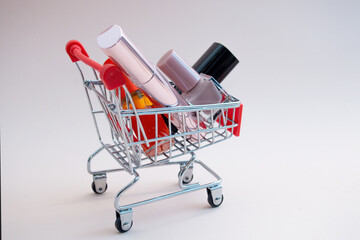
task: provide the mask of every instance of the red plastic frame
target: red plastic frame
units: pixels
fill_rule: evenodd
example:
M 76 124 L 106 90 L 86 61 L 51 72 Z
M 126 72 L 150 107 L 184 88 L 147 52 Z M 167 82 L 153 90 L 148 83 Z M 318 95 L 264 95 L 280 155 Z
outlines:
M 234 109 L 229 109 L 228 112 L 228 119 L 226 125 L 225 124 L 222 116 L 217 120 L 222 126 L 226 126 L 234 124 L 229 120 L 235 119 L 234 120 L 234 122 L 238 124 L 238 126 L 234 128 L 233 133 L 234 135 L 238 137 L 240 136 L 240 132 L 242 116 L 243 104 L 240 104 L 240 106 L 236 108 L 235 107 L 235 112 L 234 114 Z M 231 128 L 227 129 L 227 130 L 231 132 L 232 130 Z

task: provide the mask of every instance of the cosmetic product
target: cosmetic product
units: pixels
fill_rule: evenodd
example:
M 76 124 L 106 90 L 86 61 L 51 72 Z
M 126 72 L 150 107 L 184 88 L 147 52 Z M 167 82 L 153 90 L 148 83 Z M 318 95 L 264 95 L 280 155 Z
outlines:
M 220 84 L 224 79 L 232 70 L 239 62 L 237 58 L 224 46 L 220 43 L 214 42 L 209 48 L 198 60 L 193 66 L 196 72 L 212 76 Z
M 123 70 L 125 74 L 129 76 L 130 80 L 147 95 L 148 95 L 150 99 L 160 104 L 160 106 L 169 107 L 182 106 L 187 104 L 183 97 L 172 88 L 164 75 L 150 62 L 146 59 L 136 47 L 123 32 L 121 28 L 117 25 L 113 25 L 102 33 L 97 38 L 97 42 L 99 46 L 103 51 L 117 66 Z M 198 130 L 197 118 L 189 114 L 183 117 L 183 113 L 171 113 L 171 122 L 178 128 L 180 132 L 190 132 Z M 199 138 L 203 138 L 203 134 L 195 133 L 197 134 L 187 135 L 187 138 L 193 141 L 197 141 Z
M 170 50 L 160 59 L 157 65 L 175 84 L 182 92 L 182 96 L 192 104 L 197 105 L 201 105 L 214 104 L 219 103 L 225 101 L 225 97 L 223 93 L 218 89 L 213 80 L 211 76 L 200 74 L 200 75 L 181 58 L 174 50 Z
M 169 131 L 168 126 L 166 122 L 160 114 L 156 115 L 152 114 L 153 115 L 140 115 L 139 117 L 145 131 L 146 136 L 149 141 L 149 147 L 145 143 L 141 144 L 143 150 L 146 155 L 152 157 L 156 156 L 168 151 L 171 146 L 169 139 L 165 139 L 158 141 L 156 147 L 156 141 L 150 141 L 153 139 L 158 138 L 165 137 L 169 136 Z M 154 105 L 152 101 L 138 89 L 132 92 L 131 93 L 131 97 L 134 103 L 136 109 L 154 108 Z M 146 140 L 138 129 L 138 123 L 135 117 L 133 115 L 131 118 L 132 129 L 134 130 L 134 133 L 137 137 L 138 141 Z M 124 97 L 121 102 L 122 109 L 132 109 L 133 107 L 128 98 Z M 155 128 L 157 123 L 157 129 Z
M 145 154 L 149 157 L 153 157 L 161 154 L 169 150 L 170 146 L 171 147 L 169 139 L 164 139 L 156 142 L 150 140 L 157 138 L 165 137 L 169 136 L 169 131 L 167 123 L 164 118 L 160 115 L 140 115 L 139 118 L 144 129 L 146 136 L 149 141 L 149 146 L 146 145 L 146 143 L 140 144 Z M 122 79 L 126 87 L 130 94 L 136 109 L 154 108 L 156 105 L 133 84 L 123 72 L 122 75 Z M 115 89 L 116 94 L 121 100 L 121 105 L 122 109 L 133 109 L 131 102 L 128 95 L 126 95 L 124 90 L 121 86 Z M 135 141 L 144 141 L 145 139 L 138 127 L 138 122 L 135 116 L 131 116 L 131 127 L 135 136 Z M 104 63 L 104 65 L 109 64 L 114 64 L 111 59 L 107 59 Z M 155 128 L 157 123 L 157 129 Z
M 99 46 L 110 59 L 118 66 L 124 70 L 124 71 L 135 84 L 138 87 L 143 90 L 163 106 L 176 106 L 178 102 L 176 97 L 171 90 L 168 83 L 162 78 L 156 70 L 155 66 L 148 61 L 128 38 L 119 26 L 113 25 L 97 37 L 97 42 Z

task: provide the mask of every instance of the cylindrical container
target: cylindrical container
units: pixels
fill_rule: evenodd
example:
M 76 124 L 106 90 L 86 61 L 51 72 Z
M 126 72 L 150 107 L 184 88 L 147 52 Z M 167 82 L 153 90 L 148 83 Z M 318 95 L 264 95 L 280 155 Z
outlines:
M 151 62 L 147 60 L 123 32 L 121 28 L 117 25 L 113 25 L 102 33 L 97 37 L 97 42 L 99 46 L 110 59 L 128 75 L 131 81 L 153 100 L 161 105 L 161 106 L 170 107 L 186 105 L 186 102 L 181 95 L 174 91 L 167 80 L 157 68 Z M 182 114 L 173 113 L 171 119 L 175 126 L 182 132 L 190 132 L 198 130 L 199 123 L 197 122 L 197 118 L 188 113 L 185 117 L 185 122 Z M 203 138 L 204 134 L 189 134 L 187 137 L 191 140 L 197 141 L 199 138 Z
M 145 154 L 149 157 L 153 157 L 159 155 L 168 151 L 171 146 L 170 143 L 170 139 L 165 139 L 158 141 L 151 141 L 156 138 L 167 137 L 169 136 L 169 131 L 168 126 L 164 118 L 160 115 L 140 115 L 139 118 L 140 120 L 147 138 L 149 141 L 149 146 L 146 145 L 146 143 L 140 144 Z M 134 103 L 136 109 L 154 108 L 159 104 L 154 104 L 150 99 L 139 90 L 139 88 L 130 81 L 125 74 L 122 74 L 123 79 L 126 87 L 129 92 Z M 121 105 L 122 109 L 133 109 L 131 102 L 122 87 L 115 89 L 116 96 L 121 99 Z M 143 141 L 146 139 L 141 132 L 138 127 L 138 122 L 135 116 L 131 116 L 131 125 L 135 136 L 138 141 Z M 103 64 L 113 64 L 113 62 L 109 59 Z
M 144 152 L 147 156 L 152 157 L 159 155 L 168 151 L 171 146 L 169 139 L 164 139 L 157 142 L 157 148 L 156 145 L 156 141 L 150 141 L 156 138 L 167 137 L 169 136 L 169 131 L 168 126 L 163 118 L 160 114 L 156 115 L 152 114 L 150 115 L 140 115 L 139 118 L 144 129 L 147 138 L 150 142 L 148 147 L 145 143 L 141 144 Z M 147 98 L 139 89 L 131 92 L 131 97 L 134 103 L 136 109 L 154 108 L 154 105 L 149 98 Z M 145 140 L 144 136 L 141 133 L 141 131 L 138 131 L 138 122 L 135 116 L 131 117 L 132 128 L 139 141 Z M 133 107 L 129 100 L 125 97 L 120 101 L 123 109 L 133 108 Z
M 181 58 L 174 50 L 170 50 L 159 60 L 157 65 L 175 84 L 181 91 L 184 98 L 194 105 L 201 105 L 214 104 L 222 102 L 224 98 L 223 93 L 218 90 L 210 76 L 206 75 L 200 75 Z
M 222 88 L 218 88 L 218 85 L 214 79 L 210 76 L 203 74 L 199 74 L 182 59 L 174 50 L 170 50 L 160 59 L 157 65 L 175 84 L 182 93 L 182 96 L 192 104 L 197 105 L 202 105 L 217 104 L 223 102 L 227 102 L 229 99 Z M 209 122 L 216 119 L 219 115 L 218 110 L 211 112 L 211 110 L 205 110 L 203 115 L 207 120 Z
M 113 25 L 97 37 L 97 43 L 107 56 L 108 55 L 112 61 L 124 71 L 135 84 L 138 87 L 142 89 L 154 99 L 162 105 L 165 106 L 176 106 L 178 103 L 177 97 L 173 93 L 169 85 L 156 71 L 155 66 L 148 61 L 128 38 L 119 26 Z

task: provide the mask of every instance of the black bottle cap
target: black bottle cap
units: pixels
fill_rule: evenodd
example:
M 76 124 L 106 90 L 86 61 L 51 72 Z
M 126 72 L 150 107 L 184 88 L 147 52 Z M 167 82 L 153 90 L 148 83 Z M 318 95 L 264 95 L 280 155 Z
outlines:
M 203 73 L 209 75 L 214 77 L 220 84 L 223 80 L 232 70 L 239 62 L 238 60 L 226 47 L 219 43 L 215 42 L 210 47 L 200 58 L 192 67 L 199 73 Z

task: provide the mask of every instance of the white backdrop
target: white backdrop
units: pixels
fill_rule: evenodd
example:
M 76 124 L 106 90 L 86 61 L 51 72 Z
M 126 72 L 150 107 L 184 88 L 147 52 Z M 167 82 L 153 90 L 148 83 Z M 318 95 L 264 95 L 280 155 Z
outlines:
M 359 46 L 360 28 L 359 1 L 204 1 L 144 1 L 16 1 L 2 0 L 0 6 L 1 126 L 2 229 L 3 239 L 163 239 L 360 239 L 360 152 L 359 148 L 360 96 Z M 198 152 L 197 156 L 223 176 L 224 204 L 215 210 L 208 207 L 205 190 L 134 209 L 134 225 L 130 232 L 119 236 L 114 226 L 113 199 L 117 191 L 131 178 L 124 173 L 108 175 L 109 188 L 103 196 L 93 195 L 90 185 L 92 178 L 86 171 L 86 157 L 99 146 L 78 72 L 64 51 L 67 40 L 76 39 L 82 42 L 91 57 L 101 62 L 107 58 L 96 45 L 96 35 L 114 23 L 119 25 L 154 64 L 168 50 L 173 48 L 192 65 L 214 41 L 222 42 L 238 57 L 240 63 L 222 84 L 228 91 L 242 100 L 244 107 L 241 137 L 235 138 Z M 178 168 L 170 168 L 140 170 L 141 180 L 126 196 L 129 201 L 140 199 L 174 189 Z

